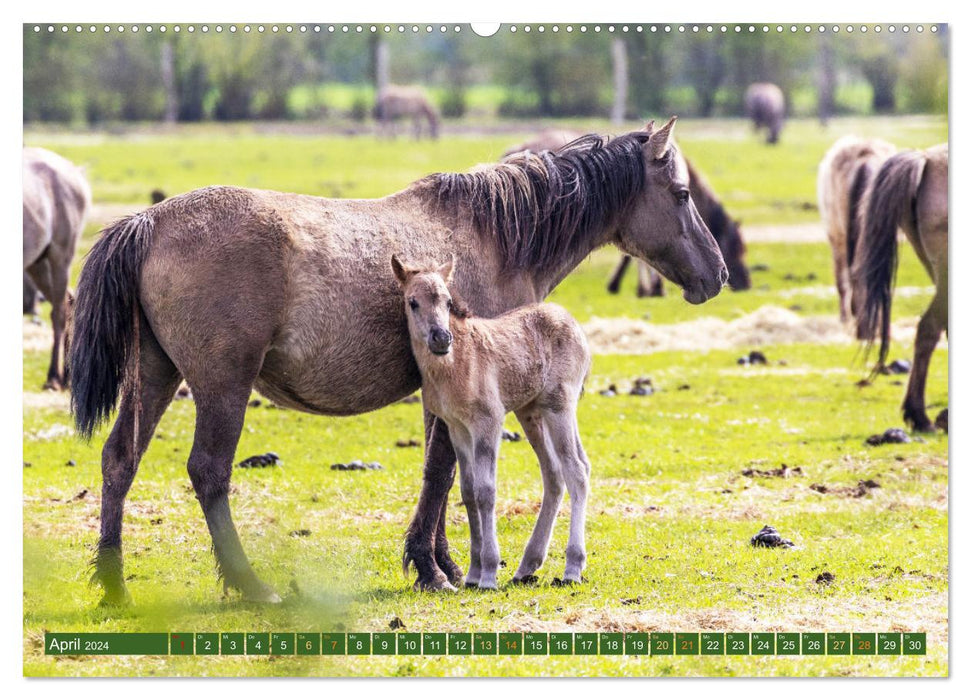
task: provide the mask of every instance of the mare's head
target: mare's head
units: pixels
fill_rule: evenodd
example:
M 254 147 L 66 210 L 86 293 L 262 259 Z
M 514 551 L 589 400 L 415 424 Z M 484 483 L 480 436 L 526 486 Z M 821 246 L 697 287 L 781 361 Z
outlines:
M 667 278 L 683 288 L 683 297 L 691 303 L 699 304 L 717 295 L 728 278 L 728 272 L 719 247 L 700 215 L 690 195 L 687 166 L 672 138 L 676 117 L 658 130 L 654 130 L 654 122 L 649 123 L 642 132 L 636 132 L 643 156 L 644 182 L 641 192 L 619 223 L 617 231 L 617 244 L 625 252 L 645 260 Z
M 433 355 L 444 356 L 450 352 L 453 338 L 450 328 L 450 317 L 453 312 L 453 300 L 448 288 L 453 269 L 454 258 L 439 267 L 424 269 L 408 267 L 401 262 L 397 255 L 393 255 L 391 261 L 392 270 L 403 292 L 408 326 L 413 345 L 419 347 L 425 346 Z

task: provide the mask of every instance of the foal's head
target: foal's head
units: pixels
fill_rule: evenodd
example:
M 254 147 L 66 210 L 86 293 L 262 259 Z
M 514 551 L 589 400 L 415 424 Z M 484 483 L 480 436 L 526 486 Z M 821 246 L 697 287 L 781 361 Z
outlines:
M 413 344 L 425 344 L 431 353 L 440 356 L 447 355 L 451 349 L 453 338 L 450 328 L 450 315 L 454 312 L 453 301 L 448 286 L 453 270 L 454 257 L 441 266 L 423 269 L 407 267 L 393 254 L 391 262 L 392 270 L 402 289 L 405 301 L 408 325 Z

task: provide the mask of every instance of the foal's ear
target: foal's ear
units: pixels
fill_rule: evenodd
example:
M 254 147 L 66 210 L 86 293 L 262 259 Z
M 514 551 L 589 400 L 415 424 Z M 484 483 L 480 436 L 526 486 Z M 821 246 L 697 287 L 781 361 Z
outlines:
M 643 130 L 649 136 L 653 134 L 655 129 L 655 120 L 650 120 L 645 126 Z
M 455 255 L 453 253 L 448 261 L 438 268 L 437 272 L 448 285 L 451 281 L 453 272 L 454 272 Z
M 652 149 L 654 159 L 660 159 L 666 154 L 669 147 L 675 124 L 678 117 L 674 116 L 662 127 L 656 132 L 652 133 L 649 143 Z
M 406 268 L 404 266 L 396 254 L 393 254 L 391 260 L 391 267 L 396 278 L 401 285 L 405 284 L 414 273 L 414 271 Z

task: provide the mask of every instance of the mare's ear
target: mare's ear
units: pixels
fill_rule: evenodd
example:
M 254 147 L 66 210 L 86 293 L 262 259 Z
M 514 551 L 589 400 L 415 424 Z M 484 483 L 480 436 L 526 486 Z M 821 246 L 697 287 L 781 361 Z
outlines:
M 409 269 L 404 266 L 396 254 L 393 254 L 391 260 L 391 267 L 396 278 L 401 285 L 405 284 L 414 273 L 414 271 Z
M 651 146 L 654 159 L 661 159 L 666 154 L 672 138 L 674 127 L 677 118 L 675 115 L 660 129 L 656 132 L 652 133 L 649 144 Z
M 448 285 L 451 281 L 454 270 L 455 256 L 453 252 L 448 261 L 438 268 L 437 272 L 444 280 Z
M 649 136 L 653 134 L 655 129 L 655 120 L 650 120 L 645 126 L 643 130 Z

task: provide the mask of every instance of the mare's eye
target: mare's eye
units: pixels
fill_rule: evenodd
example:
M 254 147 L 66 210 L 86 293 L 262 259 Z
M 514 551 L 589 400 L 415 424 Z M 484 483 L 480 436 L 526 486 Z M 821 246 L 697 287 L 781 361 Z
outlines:
M 412 310 L 416 310 L 419 308 L 419 304 L 416 299 L 413 298 L 409 300 L 409 306 Z
M 688 189 L 683 189 L 678 191 L 675 195 L 679 205 L 683 205 L 687 204 L 690 195 Z

